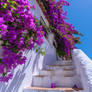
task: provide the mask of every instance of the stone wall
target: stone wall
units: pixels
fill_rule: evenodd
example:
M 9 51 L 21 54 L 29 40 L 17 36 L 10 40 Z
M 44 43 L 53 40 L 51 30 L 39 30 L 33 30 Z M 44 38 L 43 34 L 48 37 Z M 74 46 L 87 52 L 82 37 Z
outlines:
M 76 70 L 78 77 L 80 80 L 82 84 L 84 91 L 82 92 L 92 92 L 92 60 L 88 58 L 88 57 L 82 50 L 78 49 L 74 49 L 72 52 L 72 58 L 76 68 Z

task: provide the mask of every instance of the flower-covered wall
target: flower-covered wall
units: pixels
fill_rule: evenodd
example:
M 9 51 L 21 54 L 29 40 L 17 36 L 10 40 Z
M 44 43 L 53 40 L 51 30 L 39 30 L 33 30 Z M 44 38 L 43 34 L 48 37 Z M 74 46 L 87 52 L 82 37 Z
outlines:
M 36 72 L 40 69 L 42 69 L 44 62 L 43 64 L 44 59 L 44 55 L 38 54 L 36 50 L 27 50 L 23 51 L 23 56 L 26 56 L 27 60 L 26 60 L 25 64 L 19 65 L 13 70 L 12 68 L 11 72 L 13 75 L 12 79 L 11 79 L 6 83 L 7 82 L 3 83 L 5 82 L 0 82 L 0 92 L 23 92 L 23 89 L 26 87 L 30 86 L 32 81 L 32 75 L 35 69 L 36 71 Z M 33 15 L 35 15 L 39 20 L 41 15 L 43 18 L 43 20 L 44 18 L 47 24 L 47 20 L 45 19 L 43 14 L 36 2 L 35 0 L 29 0 L 30 4 L 34 6 L 33 8 L 36 10 L 32 10 Z M 46 50 L 47 47 L 48 49 L 48 43 L 47 41 L 43 36 L 44 42 L 41 47 L 44 49 L 42 50 Z M 45 61 L 48 59 L 47 56 Z M 0 52 L 2 50 L 1 48 Z M 51 61 L 50 58 L 49 61 Z M 48 53 L 47 55 L 49 56 Z M 2 54 L 1 52 L 0 54 Z
M 37 51 L 33 50 L 28 49 L 30 50 L 25 49 L 27 50 L 21 51 L 23 52 L 23 56 L 26 56 L 27 60 L 26 60 L 25 64 L 21 64 L 17 66 L 16 67 L 15 69 L 11 69 L 11 72 L 13 75 L 12 79 L 8 80 L 4 78 L 0 79 L 2 81 L 7 81 L 7 83 L 5 82 L 0 82 L 0 92 L 23 92 L 23 89 L 26 87 L 31 85 L 32 78 L 32 74 L 34 70 L 35 64 L 36 66 L 35 62 L 37 62 L 39 58 L 36 58 L 40 56 L 38 55 L 42 55 L 35 52 Z M 32 11 L 34 16 L 35 13 L 37 17 L 39 20 L 40 16 L 39 7 L 37 6 L 35 1 L 34 0 L 29 2 L 33 3 L 30 5 L 33 5 L 33 7 L 31 7 L 36 9 Z M 22 7 L 19 11 L 21 11 L 18 13 L 22 13 L 20 14 L 22 17 L 23 10 L 22 11 L 20 10 L 25 8 Z M 10 39 L 11 41 L 11 43 L 15 41 L 14 39 Z M 7 57 L 7 59 L 10 58 L 10 53 L 8 53 L 9 57 Z M 1 52 L 2 48 L 0 48 L 0 55 L 2 54 Z M 6 3 L 5 5 L 7 6 L 2 6 L 4 7 L 8 7 L 7 4 Z M 5 33 L 3 33 L 4 36 L 3 35 L 4 39 L 6 36 L 4 35 Z M 10 38 L 14 38 L 10 36 L 12 35 L 10 34 L 9 34 Z M 10 1 L 8 0 L 7 0 L 7 3 Z M 2 15 L 0 15 L 0 17 L 4 16 Z M 23 49 L 21 46 L 19 47 L 22 49 Z M 1 2 L 0 0 L 0 4 L 2 4 Z M 0 18 L 1 21 L 1 19 L 4 20 L 2 19 L 4 18 Z M 20 42 L 23 42 L 23 38 L 22 41 Z M 4 22 L 5 21 L 1 22 L 4 23 Z M 25 23 L 26 25 L 28 24 L 26 23 Z M 12 32 L 13 31 L 9 32 L 12 33 Z M 39 36 L 41 36 L 40 33 Z M 12 7 L 14 8 L 13 5 Z M 4 53 L 6 54 L 5 51 Z M 0 58 L 2 57 L 1 55 Z M 22 4 L 21 2 L 20 4 Z M 16 24 L 15 26 L 17 26 Z M 12 58 L 11 60 L 13 60 Z M 0 77 L 2 77 L 1 75 Z M 3 0 L 2 1 L 3 3 Z M 29 13 L 30 15 L 30 12 Z M 5 19 L 5 16 L 4 17 Z M 0 27 L 1 28 L 1 25 Z M 0 30 L 1 32 L 1 29 Z M 21 38 L 21 35 L 20 36 Z M 31 40 L 32 42 L 32 39 Z

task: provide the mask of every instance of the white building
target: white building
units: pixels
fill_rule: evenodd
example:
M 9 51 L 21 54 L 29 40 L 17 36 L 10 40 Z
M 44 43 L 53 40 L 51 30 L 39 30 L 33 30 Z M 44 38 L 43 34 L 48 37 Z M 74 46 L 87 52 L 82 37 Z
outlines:
M 52 45 L 53 39 L 53 34 L 50 33 L 47 41 L 44 37 L 44 43 L 42 44 L 42 48 L 44 49 L 46 53 L 45 56 L 40 55 L 34 51 L 25 51 L 24 54 L 27 58 L 26 64 L 21 66 L 18 66 L 14 72 L 14 76 L 12 80 L 10 80 L 8 84 L 4 83 L 0 83 L 0 92 L 92 92 L 92 62 L 85 54 L 82 50 L 78 49 L 74 49 L 72 52 L 72 59 L 68 61 L 63 60 L 57 61 L 56 56 L 56 52 L 54 46 Z M 36 8 L 34 12 L 38 17 L 40 19 L 44 21 L 42 22 L 48 26 L 49 24 L 44 15 L 43 12 L 39 6 L 39 4 L 35 1 L 37 0 L 30 0 L 35 4 Z M 54 83 L 56 87 L 57 88 L 51 88 L 51 84 Z M 72 88 L 75 84 L 78 87 L 77 90 L 76 90 Z

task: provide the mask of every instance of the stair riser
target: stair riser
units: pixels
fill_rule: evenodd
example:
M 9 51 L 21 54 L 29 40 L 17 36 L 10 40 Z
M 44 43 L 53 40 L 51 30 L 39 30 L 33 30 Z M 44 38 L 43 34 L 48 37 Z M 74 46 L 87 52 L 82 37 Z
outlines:
M 53 90 L 44 90 L 46 91 L 40 90 L 36 90 L 28 89 L 24 89 L 24 91 L 22 92 L 85 92 L 80 90 L 81 91 L 69 91 L 68 90 L 66 91 L 61 90 L 63 91 L 60 90 L 55 91 Z
M 69 71 L 65 71 L 61 70 L 63 71 L 59 70 L 55 70 L 57 71 L 40 71 L 39 73 L 35 74 L 32 75 L 35 76 L 41 75 L 48 76 L 61 76 L 61 77 L 65 75 L 75 75 L 77 73 L 75 71 L 67 70 Z
M 48 69 L 55 71 L 56 70 L 60 70 L 63 71 L 61 70 L 65 68 L 68 69 L 73 69 L 74 70 L 75 69 L 74 66 L 47 66 L 45 70 Z
M 74 77 L 59 77 L 55 76 L 53 77 L 34 77 L 33 79 L 32 86 L 43 87 L 50 87 L 51 85 L 51 83 L 55 83 L 57 85 L 55 86 L 62 87 L 71 87 L 77 82 L 72 80 L 75 80 Z M 58 80 L 58 79 L 62 79 L 63 80 Z
M 82 91 L 72 91 L 66 90 L 68 91 L 60 90 L 55 90 L 57 91 L 53 90 L 44 90 L 46 91 L 40 90 L 34 90 L 30 89 L 26 89 L 22 92 L 84 92 Z

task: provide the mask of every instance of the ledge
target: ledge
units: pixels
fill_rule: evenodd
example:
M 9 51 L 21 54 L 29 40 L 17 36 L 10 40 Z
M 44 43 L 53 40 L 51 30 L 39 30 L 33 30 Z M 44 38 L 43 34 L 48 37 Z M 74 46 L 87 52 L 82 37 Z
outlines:
M 78 90 L 83 90 L 83 88 L 59 88 L 61 87 L 57 88 L 49 88 L 37 87 L 26 87 L 28 88 L 24 88 L 26 89 L 39 90 L 45 90 L 43 91 L 50 90 L 59 90 L 70 91 L 74 91 L 75 90 L 80 91 Z

